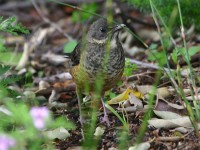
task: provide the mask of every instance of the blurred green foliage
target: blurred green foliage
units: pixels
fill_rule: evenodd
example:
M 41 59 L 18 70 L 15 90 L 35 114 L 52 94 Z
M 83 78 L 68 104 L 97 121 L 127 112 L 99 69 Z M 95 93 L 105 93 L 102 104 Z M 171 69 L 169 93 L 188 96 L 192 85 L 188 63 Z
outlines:
M 16 92 L 7 87 L 9 86 L 9 85 L 14 83 L 20 79 L 20 78 L 21 77 L 12 75 L 13 76 L 8 76 L 5 74 L 9 71 L 10 67 L 9 65 L 16 65 L 18 62 L 21 56 L 21 54 L 20 53 L 16 54 L 12 52 L 14 51 L 8 51 L 8 49 L 4 46 L 3 41 L 3 37 L 1 37 L 0 40 L 0 96 L 2 99 L 0 100 L 3 100 L 3 96 L 4 98 L 8 98 L 8 96 L 15 97 L 16 97 Z M 12 33 L 10 34 L 17 35 L 22 33 L 24 34 L 28 34 L 29 32 L 25 27 L 20 24 L 22 23 L 16 23 L 16 17 L 11 17 L 7 19 L 4 20 L 3 17 L 0 17 L 0 31 L 5 32 Z
M 44 132 L 43 132 L 39 130 L 34 126 L 33 121 L 30 115 L 30 110 L 31 106 L 26 103 L 24 103 L 24 99 L 27 97 L 22 96 L 20 100 L 18 97 L 18 101 L 16 101 L 16 97 L 20 95 L 24 95 L 21 93 L 17 93 L 8 86 L 14 84 L 22 77 L 18 76 L 14 76 L 14 75 L 8 77 L 7 74 L 9 71 L 11 67 L 6 65 L 0 64 L 0 104 L 1 102 L 0 110 L 1 108 L 0 115 L 1 120 L 0 127 L 0 135 L 8 135 L 11 137 L 13 137 L 16 142 L 15 148 L 13 149 L 24 149 L 25 147 L 28 149 L 42 149 L 42 145 L 45 144 L 46 147 L 52 147 L 49 149 L 53 149 L 53 146 L 51 141 Z M 47 123 L 46 129 L 54 129 L 60 127 L 64 127 L 68 129 L 74 129 L 75 126 L 69 121 L 64 117 L 59 117 L 53 118 L 50 113 L 50 117 L 51 121 L 48 125 Z M 36 98 L 32 98 L 31 101 L 34 102 Z
M 72 15 L 72 20 L 75 22 L 81 22 L 85 21 L 92 16 L 90 15 L 92 14 L 81 12 L 78 10 L 76 11 L 74 11 Z M 92 3 L 88 4 L 83 3 L 80 7 L 82 10 L 86 10 L 90 12 L 91 13 L 96 13 L 98 9 L 98 5 L 96 3 Z
M 3 43 L 3 37 L 0 36 L 0 52 L 2 52 L 6 51 L 6 49 Z
M 15 66 L 17 65 L 22 55 L 22 53 L 18 52 L 20 53 L 15 54 L 14 52 L 10 51 L 3 51 L 5 52 L 0 52 L 0 63 L 2 63 L 6 65 L 10 65 Z
M 158 51 L 158 45 L 156 44 L 151 44 L 150 49 L 150 51 L 146 54 L 148 54 L 148 58 L 146 58 L 150 61 L 157 61 L 160 66 L 164 66 L 167 62 L 166 55 L 164 50 Z
M 186 51 L 186 49 L 182 47 L 180 48 L 175 48 L 171 54 L 172 58 L 172 59 L 174 62 L 175 63 L 179 62 L 178 61 L 178 56 L 183 56 L 186 61 L 187 58 L 185 58 L 187 56 Z M 200 52 L 200 46 L 193 46 L 189 48 L 188 51 L 189 57 L 190 57 L 194 55 L 199 52 Z
M 69 129 L 74 129 L 75 125 L 74 125 L 69 121 L 67 121 L 65 117 L 59 117 L 55 119 L 53 119 L 51 112 L 49 115 L 49 120 L 46 124 L 46 129 L 44 130 L 38 130 L 34 125 L 32 117 L 30 114 L 30 109 L 26 104 L 22 103 L 17 103 L 19 104 L 8 102 L 6 102 L 5 105 L 6 111 L 2 112 L 0 112 L 1 121 L 0 128 L 0 134 L 5 134 L 10 136 L 14 138 L 16 142 L 15 148 L 13 148 L 17 150 L 22 149 L 43 149 L 42 146 L 48 147 L 52 147 L 49 149 L 54 149 L 53 144 L 46 133 L 45 132 L 47 128 L 49 130 L 51 130 L 62 126 L 63 127 Z M 4 112 L 8 112 L 9 113 L 4 113 Z
M 16 96 L 16 92 L 13 90 L 7 87 L 11 84 L 14 83 L 20 79 L 20 77 L 15 75 L 14 75 L 7 77 L 6 74 L 10 69 L 10 66 L 6 65 L 0 64 L 0 101 L 3 101 L 4 98 L 9 96 L 11 97 Z
M 183 20 L 183 22 L 186 27 L 190 27 L 193 23 L 194 25 L 195 23 L 196 29 L 200 30 L 200 10 L 199 12 L 200 5 L 200 1 L 198 0 L 180 0 L 180 4 Z M 176 20 L 174 22 L 177 28 L 178 27 L 180 26 L 180 18 L 179 20 L 177 1 L 175 0 L 152 0 L 153 3 L 158 10 L 161 16 L 167 24 L 169 27 L 170 25 L 172 20 Z M 140 11 L 147 12 L 151 12 L 150 1 L 148 0 L 128 0 L 128 3 L 139 9 Z M 177 12 L 177 13 L 173 13 L 175 12 Z M 173 14 L 173 17 L 172 15 Z
M 3 20 L 3 17 L 0 17 L 0 31 L 2 31 L 10 33 L 14 35 L 20 34 L 21 33 L 25 34 L 29 34 L 29 31 L 20 23 L 16 23 L 16 17 L 11 17 L 7 19 Z
M 29 32 L 21 23 L 17 23 L 16 21 L 16 17 L 12 17 L 5 19 L 2 17 L 0 17 L 0 31 L 5 32 L 6 32 L 10 33 L 14 35 L 23 34 L 28 34 Z M 1 37 L 0 40 L 0 63 L 2 63 L 8 65 L 16 65 L 18 62 L 21 56 L 22 55 L 18 53 L 18 54 L 13 53 L 12 51 L 8 51 L 5 47 L 3 43 L 3 37 Z

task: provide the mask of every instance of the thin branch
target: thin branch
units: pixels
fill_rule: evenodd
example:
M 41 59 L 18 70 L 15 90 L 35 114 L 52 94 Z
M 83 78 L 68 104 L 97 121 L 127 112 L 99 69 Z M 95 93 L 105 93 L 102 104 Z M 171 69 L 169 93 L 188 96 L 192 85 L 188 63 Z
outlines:
M 148 68 L 150 68 L 158 70 L 162 70 L 166 72 L 167 73 L 169 73 L 171 71 L 176 71 L 174 69 L 164 68 L 166 67 L 161 67 L 155 64 L 146 63 L 133 59 L 128 59 L 126 60 L 131 60 L 129 61 L 133 64 L 135 64 Z M 187 73 L 183 72 L 181 72 L 182 77 L 183 76 L 187 76 Z

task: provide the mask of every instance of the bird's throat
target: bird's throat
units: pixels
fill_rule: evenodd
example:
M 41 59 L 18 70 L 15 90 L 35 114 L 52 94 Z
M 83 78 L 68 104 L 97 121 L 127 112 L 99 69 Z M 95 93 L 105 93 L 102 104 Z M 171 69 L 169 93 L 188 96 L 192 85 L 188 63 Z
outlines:
M 91 43 L 101 44 L 105 44 L 107 40 L 107 38 L 100 40 L 93 38 L 92 40 L 93 42 Z

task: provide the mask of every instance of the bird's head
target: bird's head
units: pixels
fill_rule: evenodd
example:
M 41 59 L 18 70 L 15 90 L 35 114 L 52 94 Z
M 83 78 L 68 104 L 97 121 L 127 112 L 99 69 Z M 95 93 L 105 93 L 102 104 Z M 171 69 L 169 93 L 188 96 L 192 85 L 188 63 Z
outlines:
M 87 34 L 87 38 L 88 42 L 92 43 L 101 44 L 105 44 L 108 39 L 109 35 L 111 35 L 111 36 L 115 33 L 117 32 L 124 27 L 126 26 L 123 24 L 117 25 L 111 28 L 109 28 L 108 24 L 106 20 L 106 19 L 101 18 L 96 21 L 91 25 Z

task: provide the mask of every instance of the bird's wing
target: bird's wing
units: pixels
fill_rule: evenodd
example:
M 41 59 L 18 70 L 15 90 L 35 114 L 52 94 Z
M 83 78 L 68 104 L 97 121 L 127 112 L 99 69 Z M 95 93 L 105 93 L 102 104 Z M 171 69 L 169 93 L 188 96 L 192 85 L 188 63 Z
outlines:
M 72 53 L 65 53 L 67 56 L 66 57 L 70 58 L 72 62 L 72 66 L 75 66 L 79 64 L 81 53 L 81 44 L 82 46 L 81 42 L 79 42 L 74 49 Z

